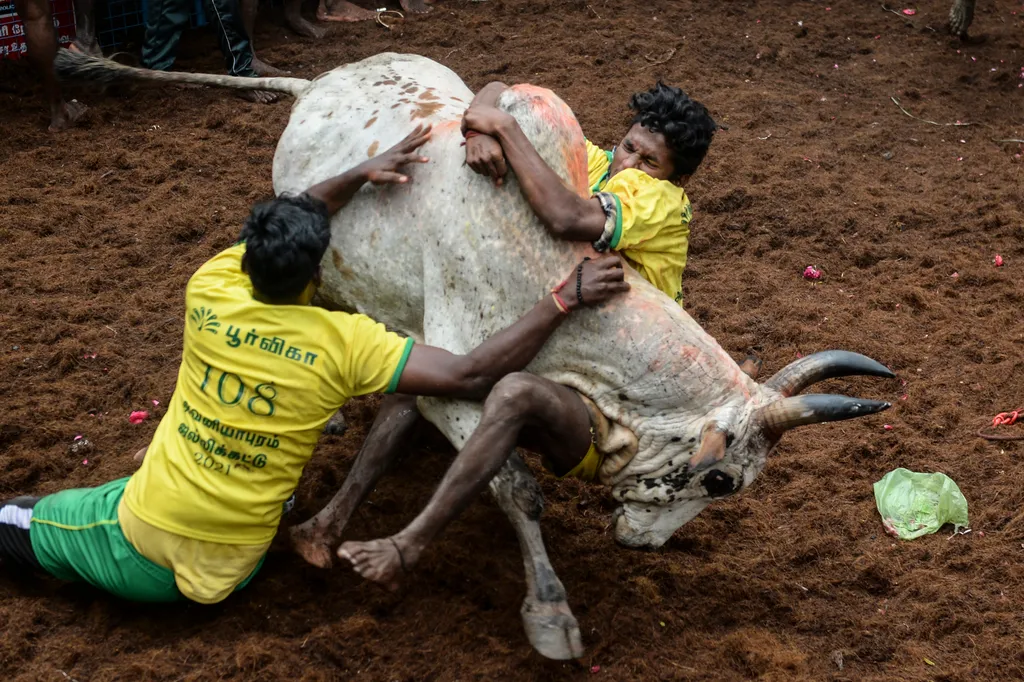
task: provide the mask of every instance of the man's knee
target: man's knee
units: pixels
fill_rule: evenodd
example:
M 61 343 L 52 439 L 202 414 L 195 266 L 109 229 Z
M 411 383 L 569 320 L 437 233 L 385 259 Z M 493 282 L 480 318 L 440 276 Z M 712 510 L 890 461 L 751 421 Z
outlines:
M 494 386 L 485 403 L 485 411 L 496 411 L 505 416 L 522 416 L 529 415 L 543 404 L 543 399 L 546 392 L 544 384 L 545 380 L 524 372 L 520 372 L 507 375 Z

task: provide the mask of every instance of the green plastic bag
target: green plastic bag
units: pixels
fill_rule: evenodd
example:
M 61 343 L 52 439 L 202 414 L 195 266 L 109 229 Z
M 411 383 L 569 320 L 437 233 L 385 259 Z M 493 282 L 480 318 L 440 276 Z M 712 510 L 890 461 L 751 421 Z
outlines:
M 917 473 L 898 467 L 873 485 L 877 508 L 882 517 L 886 532 L 902 539 L 908 540 L 936 532 L 944 523 L 953 523 L 956 530 L 968 526 L 968 508 L 967 501 L 954 481 L 942 473 Z

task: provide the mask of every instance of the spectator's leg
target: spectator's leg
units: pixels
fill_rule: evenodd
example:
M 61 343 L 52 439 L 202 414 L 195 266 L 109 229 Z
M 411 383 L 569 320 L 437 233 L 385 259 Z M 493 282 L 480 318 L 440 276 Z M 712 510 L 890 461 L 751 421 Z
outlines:
M 210 11 L 210 22 L 215 32 L 230 75 L 245 77 L 257 77 L 257 73 L 253 68 L 253 52 L 243 23 L 238 0 L 207 0 Z M 277 93 L 262 91 L 243 91 L 238 94 L 245 99 L 259 103 L 268 103 L 278 100 Z
M 285 0 L 284 5 L 284 15 L 286 24 L 294 31 L 301 36 L 317 39 L 321 38 L 326 34 L 326 30 L 315 26 L 302 17 L 301 12 L 302 0 Z
M 142 52 L 142 66 L 149 69 L 165 71 L 170 69 L 173 65 L 182 33 L 189 22 L 191 3 L 187 0 L 149 0 L 149 14 L 146 20 L 146 29 Z
M 24 24 L 28 59 L 41 76 L 50 111 L 51 121 L 49 127 L 50 132 L 57 132 L 73 126 L 86 110 L 85 106 L 75 101 L 66 102 L 63 97 L 60 86 L 53 69 L 53 64 L 57 48 L 57 39 L 52 20 L 51 8 L 49 0 L 15 0 L 15 9 Z
M 258 12 L 259 0 L 240 0 L 240 12 L 246 35 L 248 36 L 252 51 L 252 56 L 251 67 L 259 76 L 286 76 L 288 72 L 278 69 L 264 62 L 255 54 L 254 41 L 254 32 L 255 22 Z
M 98 41 L 96 30 L 95 0 L 75 0 L 76 32 L 76 37 L 74 43 L 80 51 L 93 56 L 102 57 L 102 51 Z

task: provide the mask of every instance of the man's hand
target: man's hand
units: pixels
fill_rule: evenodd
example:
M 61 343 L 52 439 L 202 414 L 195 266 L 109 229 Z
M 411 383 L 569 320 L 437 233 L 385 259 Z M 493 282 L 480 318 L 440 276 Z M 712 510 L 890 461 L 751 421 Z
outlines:
M 624 293 L 630 289 L 630 285 L 624 281 L 624 272 L 621 259 L 617 255 L 609 254 L 583 262 L 581 272 L 575 267 L 558 292 L 569 309 L 576 309 L 581 305 L 580 296 L 582 297 L 582 305 L 589 306 L 599 305 L 619 294 Z
M 466 162 L 472 170 L 479 174 L 493 178 L 498 186 L 503 185 L 503 179 L 507 172 L 507 167 L 502 148 L 499 142 L 493 137 L 482 134 L 472 135 L 466 139 Z
M 477 104 L 470 106 L 463 115 L 462 130 L 464 134 L 468 131 L 474 131 L 483 135 L 497 137 L 502 129 L 515 124 L 515 119 L 509 114 L 495 107 Z
M 391 184 L 403 184 L 409 182 L 410 177 L 398 171 L 405 165 L 411 163 L 426 163 L 429 158 L 419 155 L 416 151 L 431 138 L 431 127 L 429 123 L 419 126 L 403 140 L 383 153 L 363 163 L 367 180 L 376 185 Z

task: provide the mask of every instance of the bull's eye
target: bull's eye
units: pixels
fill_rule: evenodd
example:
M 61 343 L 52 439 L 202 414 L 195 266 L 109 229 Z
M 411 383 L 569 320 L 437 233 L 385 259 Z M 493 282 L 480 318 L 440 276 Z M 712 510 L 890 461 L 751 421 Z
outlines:
M 731 476 L 719 470 L 716 469 L 709 472 L 702 478 L 701 483 L 711 497 L 723 497 L 733 493 L 736 487 L 735 479 Z
M 676 443 L 674 442 L 679 442 L 681 441 L 681 437 L 680 437 L 676 436 L 678 437 L 673 437 L 671 438 L 671 442 Z

